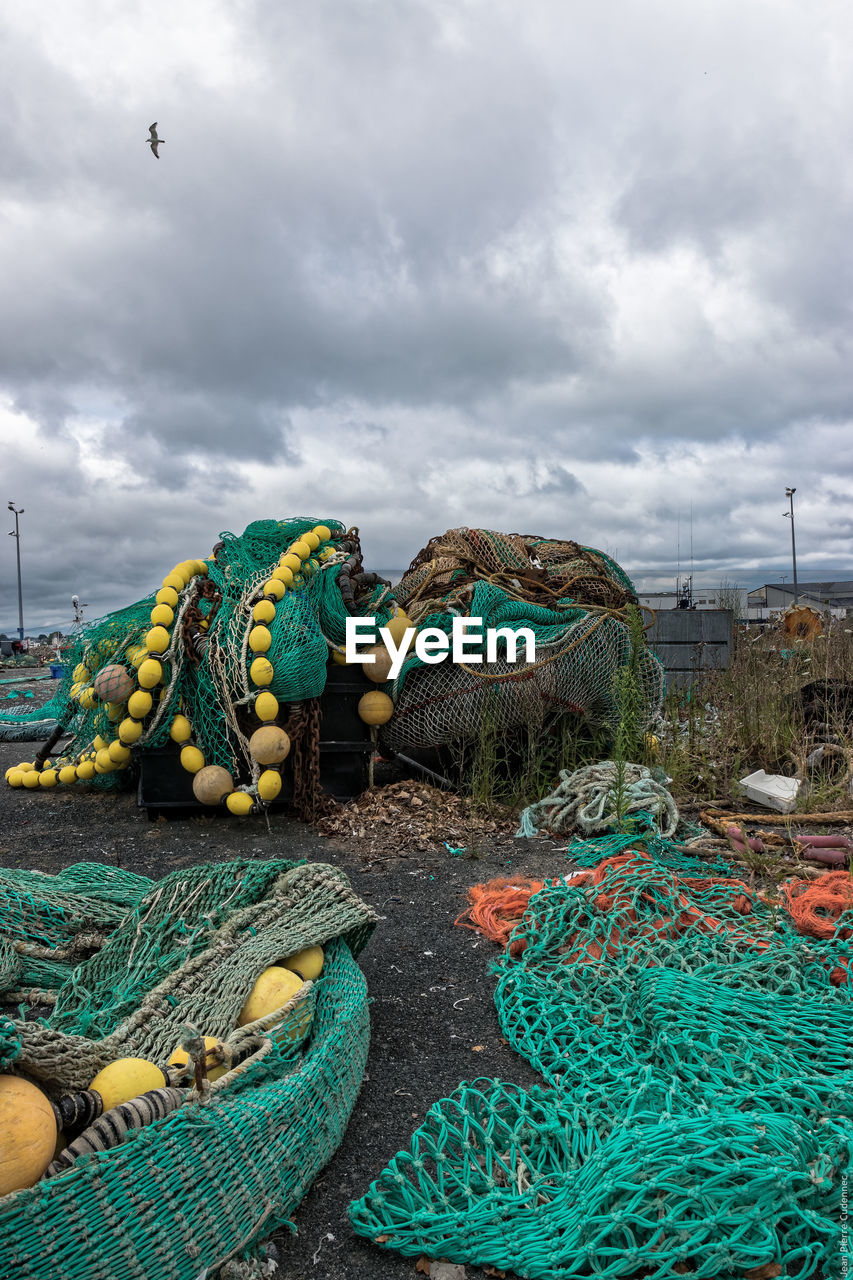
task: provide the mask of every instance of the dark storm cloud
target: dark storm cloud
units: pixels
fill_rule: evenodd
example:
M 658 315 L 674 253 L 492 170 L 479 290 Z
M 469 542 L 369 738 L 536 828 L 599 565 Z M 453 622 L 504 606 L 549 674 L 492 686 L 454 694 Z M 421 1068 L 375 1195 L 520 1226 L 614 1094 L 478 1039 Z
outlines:
M 5 123 L 0 169 L 0 399 L 8 493 L 26 507 L 29 582 L 40 603 L 65 594 L 55 580 L 58 557 L 107 605 L 140 595 L 170 557 L 204 553 L 222 527 L 306 509 L 361 525 L 373 562 L 401 566 L 429 536 L 457 523 L 530 528 L 612 548 L 669 573 L 678 512 L 692 497 L 699 563 L 768 564 L 785 553 L 778 494 L 797 483 L 804 555 L 847 552 L 834 506 L 850 497 L 851 346 L 849 225 L 853 192 L 844 177 L 852 130 L 849 17 L 833 5 L 650 2 L 568 9 L 555 3 L 345 2 L 162 4 L 99 5 L 82 39 L 76 8 L 47 1 L 37 16 L 7 13 L 0 48 L 0 105 Z M 15 570 L 6 556 L 0 605 L 8 615 Z M 144 142 L 153 118 L 166 141 L 156 161 Z

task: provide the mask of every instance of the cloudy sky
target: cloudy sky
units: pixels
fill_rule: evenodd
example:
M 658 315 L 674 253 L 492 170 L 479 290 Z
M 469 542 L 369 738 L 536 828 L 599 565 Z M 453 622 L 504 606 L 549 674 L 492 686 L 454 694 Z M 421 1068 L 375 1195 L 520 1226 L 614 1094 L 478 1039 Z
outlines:
M 140 598 L 178 560 L 207 553 L 221 530 L 240 531 L 252 518 L 327 514 L 360 527 L 369 567 L 403 567 L 429 537 L 459 523 L 570 538 L 610 551 L 643 587 L 672 586 L 678 563 L 689 568 L 691 524 L 696 584 L 757 583 L 791 573 L 785 486 L 794 485 L 799 577 L 853 577 L 853 256 L 853 9 L 841 0 L 239 0 L 45 0 L 3 6 L 0 22 L 0 497 L 20 506 L 27 630 L 70 619 L 73 591 L 97 614 Z M 0 554 L 0 631 L 17 626 L 14 540 Z M 165 142 L 157 161 L 145 142 L 154 119 Z

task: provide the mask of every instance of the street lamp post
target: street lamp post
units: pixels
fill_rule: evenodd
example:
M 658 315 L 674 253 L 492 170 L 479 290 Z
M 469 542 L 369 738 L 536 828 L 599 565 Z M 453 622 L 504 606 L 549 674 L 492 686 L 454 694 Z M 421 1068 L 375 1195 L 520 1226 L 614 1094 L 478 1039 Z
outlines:
M 23 643 L 24 637 L 22 594 L 21 557 L 20 548 L 19 515 L 24 514 L 24 510 L 16 508 L 13 502 L 9 500 L 8 509 L 15 515 L 15 531 L 8 534 L 16 539 L 18 600 L 19 610 L 19 639 Z
M 782 514 L 791 520 L 792 556 L 793 578 L 793 588 L 794 604 L 798 604 L 798 590 L 795 539 L 793 496 L 797 489 L 788 487 L 786 490 L 786 495 L 789 499 L 790 505 L 790 511 Z

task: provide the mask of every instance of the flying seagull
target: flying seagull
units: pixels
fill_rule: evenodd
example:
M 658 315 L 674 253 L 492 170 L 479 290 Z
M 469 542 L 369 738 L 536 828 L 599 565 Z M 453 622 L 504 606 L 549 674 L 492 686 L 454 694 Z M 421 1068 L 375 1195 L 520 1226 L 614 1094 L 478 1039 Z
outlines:
M 157 130 L 157 121 L 149 126 L 150 137 L 148 141 L 154 156 L 159 159 L 158 146 L 166 141 L 158 137 Z

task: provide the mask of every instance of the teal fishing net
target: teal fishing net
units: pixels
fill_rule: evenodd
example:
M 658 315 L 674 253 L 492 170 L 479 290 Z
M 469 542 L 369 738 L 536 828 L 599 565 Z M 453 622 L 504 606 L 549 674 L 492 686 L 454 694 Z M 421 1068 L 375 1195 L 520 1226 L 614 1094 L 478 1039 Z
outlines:
M 499 1081 L 475 1080 L 433 1106 L 423 1126 L 350 1210 L 354 1230 L 389 1249 L 509 1270 L 533 1280 L 647 1276 L 739 1277 L 748 1274 L 799 1276 L 843 1274 L 842 1198 L 853 1145 L 853 1016 L 850 969 L 853 940 L 853 895 L 824 938 L 801 933 L 784 905 L 734 880 L 679 875 L 643 853 L 625 851 L 584 874 L 549 883 L 533 896 L 497 967 L 496 1003 L 500 1028 L 509 1043 L 540 1071 L 548 1087 L 526 1091 Z

